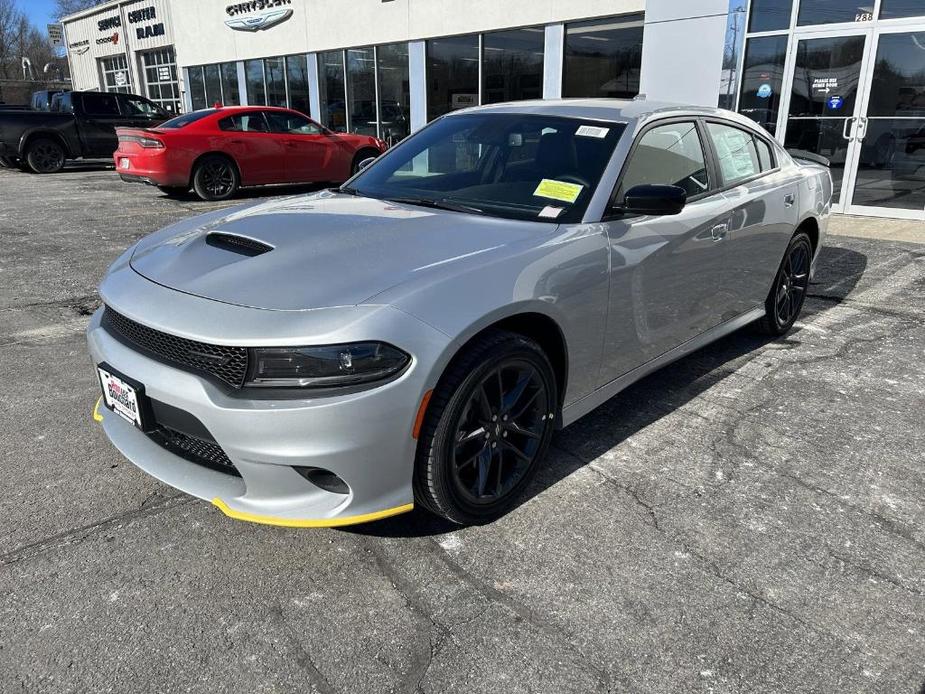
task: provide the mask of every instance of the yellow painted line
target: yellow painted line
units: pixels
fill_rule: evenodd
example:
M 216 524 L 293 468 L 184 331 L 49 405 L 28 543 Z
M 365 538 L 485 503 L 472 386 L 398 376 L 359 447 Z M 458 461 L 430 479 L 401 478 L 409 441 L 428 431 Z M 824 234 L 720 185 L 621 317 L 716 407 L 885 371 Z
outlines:
M 308 528 L 336 527 L 364 523 L 386 518 L 411 511 L 414 507 L 413 503 L 408 504 L 367 514 L 326 519 L 301 519 L 285 518 L 239 511 L 232 509 L 221 499 L 216 497 L 211 502 L 226 515 L 235 519 L 256 523 L 276 526 Z
M 103 422 L 103 416 L 99 413 L 99 409 L 102 399 L 101 395 L 96 402 L 92 413 L 94 421 L 99 422 Z

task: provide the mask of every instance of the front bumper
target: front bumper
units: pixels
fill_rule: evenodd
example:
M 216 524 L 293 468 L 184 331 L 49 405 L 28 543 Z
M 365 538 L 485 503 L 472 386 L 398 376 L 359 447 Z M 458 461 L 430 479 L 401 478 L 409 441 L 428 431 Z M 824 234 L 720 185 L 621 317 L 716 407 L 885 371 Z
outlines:
M 271 524 L 303 527 L 343 525 L 369 521 L 410 510 L 414 501 L 411 484 L 416 445 L 411 433 L 423 395 L 432 387 L 429 364 L 435 363 L 446 344 L 446 337 L 418 320 L 388 307 L 365 307 L 362 320 L 345 320 L 344 341 L 356 340 L 355 332 L 400 344 L 412 354 L 412 365 L 399 377 L 375 388 L 337 394 L 236 391 L 142 354 L 111 335 L 101 325 L 101 310 L 94 315 L 88 329 L 88 345 L 94 364 L 103 363 L 144 385 L 147 397 L 190 414 L 201 422 L 232 462 L 240 477 L 199 465 L 164 448 L 134 426 L 99 404 L 94 411 L 111 442 L 134 464 L 165 483 L 216 505 L 226 514 L 239 519 Z M 267 330 L 266 335 L 283 335 L 301 322 L 301 344 L 332 338 L 312 334 L 310 314 L 328 311 L 285 312 L 243 308 L 192 297 L 135 277 L 132 290 L 119 305 L 100 288 L 106 302 L 135 320 L 163 330 L 160 320 L 170 314 L 180 336 L 207 341 L 206 335 L 189 333 L 208 313 L 231 334 L 220 342 L 256 345 L 253 336 L 235 335 L 244 326 L 279 321 L 280 331 Z M 346 495 L 325 490 L 305 479 L 293 466 L 320 468 L 335 473 L 350 488 Z M 150 316 L 132 315 L 130 306 L 145 305 Z M 262 339 L 267 344 L 299 344 L 291 337 L 274 340 Z

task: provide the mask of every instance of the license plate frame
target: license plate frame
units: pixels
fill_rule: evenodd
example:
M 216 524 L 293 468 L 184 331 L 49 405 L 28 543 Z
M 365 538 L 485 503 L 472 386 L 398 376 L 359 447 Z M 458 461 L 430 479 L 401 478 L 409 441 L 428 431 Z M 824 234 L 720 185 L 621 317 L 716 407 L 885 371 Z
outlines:
M 96 366 L 102 394 L 102 403 L 107 409 L 116 414 L 143 432 L 149 431 L 154 420 L 149 399 L 145 393 L 144 385 L 114 369 L 106 363 L 102 362 Z

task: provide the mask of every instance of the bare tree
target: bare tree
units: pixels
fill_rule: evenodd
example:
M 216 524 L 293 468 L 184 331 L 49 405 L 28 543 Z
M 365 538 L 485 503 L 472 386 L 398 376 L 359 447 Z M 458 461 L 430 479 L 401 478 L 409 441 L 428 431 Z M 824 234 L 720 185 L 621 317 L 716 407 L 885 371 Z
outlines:
M 28 18 L 17 7 L 15 0 L 0 0 L 0 78 L 11 79 L 21 79 L 23 75 L 22 68 L 22 60 L 25 56 L 31 61 L 36 78 L 42 79 L 43 66 L 54 59 L 54 51 L 44 31 L 37 28 L 29 22 Z
M 59 18 L 66 16 L 99 4 L 102 0 L 56 0 L 56 13 Z

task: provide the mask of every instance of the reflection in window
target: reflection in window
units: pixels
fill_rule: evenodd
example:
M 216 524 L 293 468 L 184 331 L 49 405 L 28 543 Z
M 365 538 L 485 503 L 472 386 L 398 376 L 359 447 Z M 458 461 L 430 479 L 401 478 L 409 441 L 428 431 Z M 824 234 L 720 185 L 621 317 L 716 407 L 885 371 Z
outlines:
M 566 31 L 563 70 L 564 74 L 563 97 L 592 97 L 631 98 L 638 95 L 643 35 L 643 19 L 640 14 L 628 17 L 567 24 Z
M 286 57 L 286 69 L 289 101 L 288 106 L 308 115 L 310 111 L 307 64 L 305 55 L 295 55 Z
M 797 24 L 801 26 L 808 25 L 849 22 L 863 22 L 872 20 L 874 0 L 800 0 L 800 4 Z
M 318 53 L 319 91 L 322 124 L 332 130 L 340 132 L 347 132 L 343 50 Z
M 747 43 L 743 67 L 743 76 L 739 104 L 739 112 L 755 121 L 771 133 L 775 134 L 783 82 L 783 73 L 788 41 L 787 35 L 750 38 Z
M 622 203 L 627 191 L 638 185 L 651 184 L 672 185 L 684 188 L 689 198 L 709 190 L 709 182 L 704 152 L 696 126 L 693 122 L 680 122 L 655 127 L 644 133 L 632 155 L 614 199 Z
M 207 104 L 202 66 L 196 66 L 188 69 L 188 86 L 192 110 L 198 110 L 206 108 Z
M 432 120 L 450 111 L 479 104 L 479 43 L 478 34 L 437 39 L 427 41 L 427 83 L 428 87 L 427 100 L 428 120 Z
M 516 30 L 488 33 L 483 36 L 483 103 L 489 103 L 542 98 L 543 68 L 545 33 L 543 28 L 528 28 Z
M 749 32 L 758 32 L 789 29 L 791 23 L 792 7 L 793 0 L 752 0 L 749 18 Z
M 376 104 L 375 99 L 375 66 L 374 51 L 371 47 L 346 50 L 347 62 L 347 92 L 348 114 L 350 130 L 356 133 L 377 136 Z
M 205 86 L 205 100 L 207 106 L 211 106 L 217 102 L 221 104 L 222 100 L 220 70 L 218 64 L 212 64 L 203 66 Z
M 240 96 L 237 69 L 237 64 L 232 61 L 227 63 L 222 63 L 220 67 L 223 98 L 223 103 L 230 106 L 235 105 L 240 105 Z
M 871 95 L 867 116 L 925 117 L 925 31 L 916 33 L 884 34 L 880 36 L 871 91 Z
M 861 64 L 865 43 L 865 36 L 852 36 L 801 40 L 798 46 L 789 112 L 791 116 L 850 116 L 853 112 L 857 95 Z
M 408 56 L 408 43 L 397 43 L 389 45 L 380 46 L 376 49 L 379 81 L 378 89 L 381 130 L 380 137 L 390 144 L 400 141 L 410 133 L 410 98 Z
M 262 60 L 249 60 L 245 62 L 245 67 L 247 94 L 248 101 L 250 105 L 267 105 L 264 81 L 264 66 Z
M 882 0 L 880 19 L 886 19 L 925 16 L 925 4 L 920 0 Z
M 280 57 L 265 58 L 265 69 L 266 91 L 267 96 L 266 105 L 272 106 L 283 107 L 287 106 L 285 78 L 284 71 L 284 59 Z

